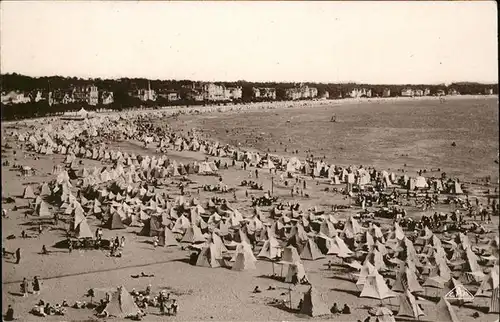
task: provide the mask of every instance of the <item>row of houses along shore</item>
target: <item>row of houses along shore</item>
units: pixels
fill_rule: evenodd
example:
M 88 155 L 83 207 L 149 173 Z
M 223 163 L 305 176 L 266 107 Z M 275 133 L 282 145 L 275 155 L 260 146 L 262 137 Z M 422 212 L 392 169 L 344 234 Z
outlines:
M 239 86 L 228 86 L 212 83 L 198 83 L 183 87 L 182 91 L 170 89 L 153 89 L 148 81 L 147 87 L 134 89 L 127 92 L 127 96 L 136 98 L 143 102 L 163 100 L 161 101 L 174 102 L 184 100 L 198 102 L 237 102 L 243 99 L 243 88 Z M 113 104 L 114 100 L 114 95 L 112 91 L 101 89 L 94 85 L 77 86 L 66 89 L 43 90 L 39 89 L 28 92 L 13 90 L 9 92 L 2 92 L 1 101 L 2 105 L 19 104 L 33 102 L 47 101 L 49 105 L 59 104 L 82 103 L 92 106 Z M 365 87 L 357 87 L 345 93 L 332 98 L 328 91 L 323 91 L 320 95 L 317 88 L 303 84 L 299 84 L 293 87 L 284 90 L 284 98 L 288 100 L 341 98 L 362 98 L 398 96 L 407 97 L 461 95 L 456 89 L 450 88 L 446 91 L 441 89 L 434 93 L 428 88 L 414 88 L 408 87 L 403 89 L 395 96 L 388 87 L 375 93 L 372 89 Z M 254 100 L 277 100 L 277 88 L 269 87 L 251 87 L 250 97 Z M 494 89 L 486 88 L 483 94 L 492 95 Z

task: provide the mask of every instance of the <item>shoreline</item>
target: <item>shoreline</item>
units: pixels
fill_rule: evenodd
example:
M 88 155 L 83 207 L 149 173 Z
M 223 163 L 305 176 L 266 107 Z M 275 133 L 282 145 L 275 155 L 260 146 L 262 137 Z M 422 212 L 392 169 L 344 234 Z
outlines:
M 310 101 L 300 101 L 268 102 L 244 104 L 220 106 L 200 106 L 187 108 L 185 107 L 170 107 L 159 110 L 151 109 L 141 109 L 125 111 L 116 111 L 105 113 L 95 113 L 96 118 L 103 118 L 110 117 L 116 119 L 123 115 L 124 118 L 141 116 L 142 115 L 149 117 L 159 117 L 156 121 L 169 123 L 169 120 L 163 120 L 162 117 L 169 117 L 179 114 L 185 117 L 192 115 L 208 114 L 213 113 L 215 118 L 218 113 L 237 114 L 244 112 L 252 112 L 268 110 L 275 110 L 313 108 L 321 107 L 326 108 L 332 108 L 340 106 L 344 106 L 366 104 L 377 104 L 406 102 L 417 101 L 438 101 L 440 97 L 428 97 L 406 98 L 397 97 L 393 98 L 353 99 Z M 229 145 L 234 150 L 257 152 L 262 155 L 269 153 L 269 155 L 279 158 L 286 158 L 297 157 L 304 162 L 304 156 L 285 153 L 266 151 L 254 146 L 250 146 L 243 144 L 233 144 L 219 137 L 207 137 L 207 133 L 201 129 L 202 138 L 213 143 L 218 142 L 225 145 Z M 498 95 L 490 95 L 470 96 L 461 95 L 447 97 L 451 100 L 486 100 L 494 98 L 498 99 Z M 36 120 L 42 122 L 62 120 L 60 117 L 52 117 L 44 119 L 33 119 L 22 121 L 15 121 L 14 123 L 28 124 Z M 476 178 L 466 176 L 467 181 L 472 184 L 477 184 L 481 182 Z M 330 160 L 333 163 L 344 166 L 356 164 L 351 162 L 341 162 Z M 386 168 L 376 162 L 367 164 L 376 168 Z M 416 171 L 417 167 L 408 166 L 407 170 L 411 172 Z M 491 184 L 496 185 L 499 184 L 495 179 Z M 12 124 L 12 122 L 5 122 L 5 124 Z M 175 124 L 178 120 L 172 120 Z
M 222 105 L 190 106 L 191 107 L 182 106 L 162 107 L 155 109 L 138 108 L 129 110 L 121 111 L 94 112 L 90 115 L 103 116 L 108 116 L 124 114 L 129 116 L 149 114 L 167 116 L 171 116 L 176 114 L 213 113 L 239 112 L 253 110 L 271 110 L 278 109 L 307 108 L 349 105 L 372 103 L 388 103 L 401 102 L 424 101 L 439 101 L 441 97 L 431 96 L 423 96 L 421 97 L 396 97 L 382 98 L 378 97 L 372 98 L 351 98 L 337 99 L 315 100 L 291 101 L 281 101 L 235 104 Z M 498 101 L 498 95 L 458 95 L 456 96 L 441 96 L 446 100 L 476 100 L 496 98 Z M 3 124 L 16 124 L 20 122 L 29 123 L 36 121 L 48 121 L 57 119 L 61 119 L 61 116 L 51 116 L 47 117 L 10 121 L 2 121 Z

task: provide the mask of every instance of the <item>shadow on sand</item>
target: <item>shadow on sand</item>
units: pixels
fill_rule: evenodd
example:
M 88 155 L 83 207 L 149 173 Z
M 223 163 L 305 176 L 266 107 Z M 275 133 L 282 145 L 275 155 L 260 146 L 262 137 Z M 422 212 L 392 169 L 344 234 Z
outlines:
M 257 278 L 266 279 L 274 280 L 276 281 L 283 282 L 285 281 L 285 277 L 281 277 L 278 275 L 258 275 Z
M 357 282 L 351 278 L 350 278 L 346 276 L 342 276 L 334 275 L 329 277 L 330 279 L 334 279 L 350 282 Z
M 170 262 L 180 262 L 193 265 L 193 266 L 195 266 L 191 263 L 190 258 L 178 258 L 176 259 L 170 260 Z
M 17 265 L 16 260 L 5 260 L 4 263 L 7 263 Z
M 354 296 L 359 297 L 360 293 L 360 291 L 356 290 L 351 290 L 335 288 L 333 288 L 329 290 L 340 292 L 346 293 Z
M 296 317 L 303 318 L 307 318 L 307 316 L 303 314 L 300 314 L 298 309 L 291 308 L 285 304 L 284 303 L 274 304 L 270 303 L 266 305 L 272 307 L 273 307 L 281 310 L 286 312 L 294 314 Z
M 486 306 L 481 306 L 468 303 L 470 304 L 466 304 L 460 305 L 458 303 L 454 303 L 451 305 L 456 306 L 462 308 L 467 308 L 473 310 L 478 311 L 485 314 L 488 314 L 489 308 Z

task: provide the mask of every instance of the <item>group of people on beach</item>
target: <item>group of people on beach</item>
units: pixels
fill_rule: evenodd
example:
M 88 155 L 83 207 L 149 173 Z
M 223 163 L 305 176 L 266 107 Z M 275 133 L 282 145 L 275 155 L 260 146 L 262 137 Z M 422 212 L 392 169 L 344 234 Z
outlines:
M 34 276 L 34 278 L 32 282 L 32 294 L 37 295 L 39 295 L 41 291 L 41 286 L 42 284 L 38 276 Z M 23 281 L 20 285 L 20 293 L 21 293 L 23 297 L 27 297 L 29 293 L 29 284 L 27 279 L 23 277 Z
M 31 313 L 36 316 L 43 317 L 44 317 L 52 315 L 63 316 L 66 314 L 66 308 L 70 305 L 64 300 L 62 304 L 58 304 L 52 305 L 49 303 L 42 300 L 41 300 L 32 308 Z
M 159 308 L 161 315 L 171 315 L 176 316 L 179 308 L 179 306 L 177 299 L 171 298 L 171 294 L 165 290 L 160 291 L 155 297 L 152 293 L 152 286 L 148 285 L 145 291 L 141 292 L 137 292 L 134 288 L 130 293 L 133 297 L 138 307 L 145 310 L 149 307 L 155 307 Z

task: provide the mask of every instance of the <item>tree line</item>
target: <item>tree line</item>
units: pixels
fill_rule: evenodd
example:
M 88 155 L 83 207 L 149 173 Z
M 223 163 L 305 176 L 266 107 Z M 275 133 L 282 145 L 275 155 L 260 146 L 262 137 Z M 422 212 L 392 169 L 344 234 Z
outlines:
M 2 106 L 2 119 L 7 120 L 59 115 L 67 111 L 76 111 L 83 107 L 89 110 L 105 109 L 120 110 L 139 107 L 151 108 L 174 105 L 188 106 L 208 104 L 205 102 L 197 102 L 188 100 L 188 93 L 191 87 L 198 83 L 190 80 L 150 80 L 143 78 L 99 79 L 101 78 L 89 79 L 57 76 L 33 77 L 13 73 L 1 75 L 0 80 L 0 86 L 3 92 L 17 91 L 28 92 L 39 90 L 45 93 L 61 89 L 66 90 L 76 87 L 95 85 L 98 89 L 113 92 L 114 102 L 108 105 L 89 106 L 81 102 L 66 104 L 55 104 L 50 107 L 46 100 L 28 103 Z M 493 88 L 494 94 L 498 94 L 498 85 L 463 82 L 449 85 L 415 84 L 402 85 L 380 84 L 332 83 L 312 83 L 304 82 L 306 86 L 318 88 L 318 97 L 323 97 L 325 92 L 329 92 L 329 98 L 334 99 L 345 97 L 355 88 L 371 88 L 373 97 L 382 96 L 385 89 L 389 89 L 392 97 L 399 96 L 404 88 L 422 89 L 429 88 L 433 96 L 440 90 L 446 91 L 450 88 L 454 88 L 463 95 L 474 94 L 484 94 L 486 89 Z M 234 103 L 257 101 L 253 98 L 253 87 L 268 87 L 276 89 L 276 101 L 286 100 L 286 90 L 293 87 L 297 86 L 297 83 L 285 82 L 251 82 L 241 80 L 234 82 L 215 82 L 232 88 L 237 86 L 242 88 L 242 100 Z M 172 90 L 179 93 L 180 100 L 171 102 L 160 96 L 154 101 L 144 102 L 130 95 L 131 91 L 148 87 L 149 81 L 151 88 L 158 92 Z

